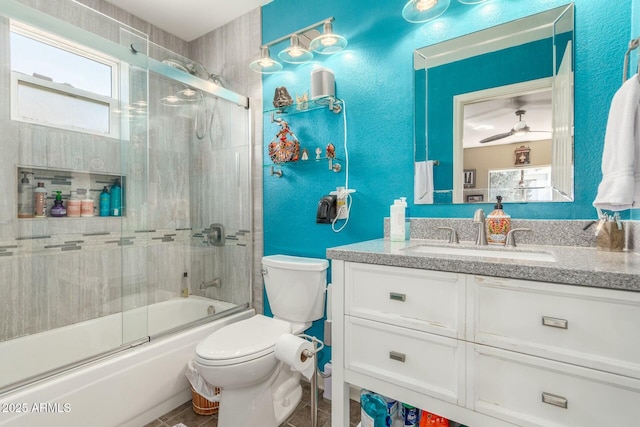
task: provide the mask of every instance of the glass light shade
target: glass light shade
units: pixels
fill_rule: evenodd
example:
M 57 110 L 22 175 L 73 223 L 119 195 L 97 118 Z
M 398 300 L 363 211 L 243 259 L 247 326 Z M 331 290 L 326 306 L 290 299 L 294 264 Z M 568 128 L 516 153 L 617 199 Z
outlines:
M 263 74 L 272 74 L 282 70 L 283 67 L 282 64 L 275 60 L 270 57 L 269 49 L 266 45 L 261 48 L 261 54 L 260 58 L 255 60 L 251 62 L 249 66 L 252 71 Z
M 450 4 L 450 0 L 410 0 L 404 7 L 402 13 L 403 18 L 409 22 L 414 23 L 420 23 L 432 20 L 443 14 L 448 8 Z
M 305 63 L 311 61 L 313 58 L 313 54 L 307 49 L 300 45 L 298 35 L 293 35 L 290 40 L 291 40 L 291 45 L 287 48 L 281 51 L 278 56 L 281 60 L 288 63 L 297 64 Z
M 347 40 L 342 36 L 333 33 L 332 29 L 332 25 L 330 21 L 326 21 L 324 24 L 324 33 L 312 40 L 310 44 L 310 49 L 315 52 L 321 54 L 334 54 L 344 49 L 347 45 Z
M 460 3 L 465 4 L 477 4 L 482 3 L 488 0 L 458 0 Z

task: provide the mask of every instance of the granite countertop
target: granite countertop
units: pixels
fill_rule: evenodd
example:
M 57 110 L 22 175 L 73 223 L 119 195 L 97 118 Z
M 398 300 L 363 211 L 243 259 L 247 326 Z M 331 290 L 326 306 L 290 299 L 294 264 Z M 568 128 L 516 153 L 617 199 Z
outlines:
M 404 242 L 392 242 L 388 239 L 376 239 L 327 249 L 327 257 L 331 259 L 372 264 L 424 269 L 499 277 L 625 290 L 640 292 L 640 253 L 628 251 L 622 252 L 607 252 L 588 247 L 533 245 L 519 245 L 514 248 L 509 248 L 490 246 L 474 246 L 471 241 L 458 244 L 448 244 L 440 240 L 414 239 Z M 554 255 L 556 262 L 463 255 L 435 253 L 423 253 L 410 249 L 422 245 L 449 248 L 455 247 L 482 250 L 498 250 L 506 252 L 534 252 Z

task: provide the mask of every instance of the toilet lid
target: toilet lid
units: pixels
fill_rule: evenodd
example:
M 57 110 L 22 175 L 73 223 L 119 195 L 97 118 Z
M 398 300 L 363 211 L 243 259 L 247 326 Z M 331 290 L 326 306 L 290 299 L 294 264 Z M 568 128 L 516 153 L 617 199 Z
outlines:
M 291 332 L 291 326 L 288 322 L 260 315 L 256 315 L 250 318 L 228 325 L 211 334 L 196 346 L 196 357 L 200 363 L 208 365 L 223 365 L 239 363 L 257 358 L 273 352 L 277 338 L 283 334 Z

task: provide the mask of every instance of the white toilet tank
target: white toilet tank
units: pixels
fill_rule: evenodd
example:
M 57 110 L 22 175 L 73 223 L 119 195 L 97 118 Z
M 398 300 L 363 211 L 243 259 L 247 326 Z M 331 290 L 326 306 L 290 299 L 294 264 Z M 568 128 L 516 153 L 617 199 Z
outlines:
M 262 258 L 262 268 L 266 291 L 271 309 L 274 316 L 287 321 L 301 323 L 307 323 L 322 318 L 324 313 L 326 282 L 326 271 L 329 265 L 326 259 L 307 258 L 283 255 L 271 255 Z

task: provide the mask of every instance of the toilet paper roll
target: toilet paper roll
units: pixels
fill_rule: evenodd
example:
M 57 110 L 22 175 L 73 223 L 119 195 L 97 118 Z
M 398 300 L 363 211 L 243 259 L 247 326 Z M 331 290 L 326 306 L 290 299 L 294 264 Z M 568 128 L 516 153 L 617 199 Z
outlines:
M 309 380 L 314 372 L 314 357 L 307 357 L 304 353 L 305 349 L 312 353 L 314 349 L 312 343 L 304 339 L 291 334 L 284 334 L 277 338 L 275 346 L 274 354 L 277 359 L 290 366 L 292 370 L 301 372 Z

